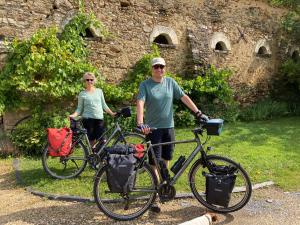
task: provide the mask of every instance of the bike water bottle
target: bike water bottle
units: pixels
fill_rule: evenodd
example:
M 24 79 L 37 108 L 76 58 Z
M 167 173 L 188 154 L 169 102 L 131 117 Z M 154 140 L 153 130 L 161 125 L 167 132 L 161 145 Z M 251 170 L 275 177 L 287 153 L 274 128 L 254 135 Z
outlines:
M 174 174 L 178 174 L 176 173 L 181 169 L 183 164 L 185 160 L 185 156 L 180 156 L 178 159 L 171 168 L 171 170 Z

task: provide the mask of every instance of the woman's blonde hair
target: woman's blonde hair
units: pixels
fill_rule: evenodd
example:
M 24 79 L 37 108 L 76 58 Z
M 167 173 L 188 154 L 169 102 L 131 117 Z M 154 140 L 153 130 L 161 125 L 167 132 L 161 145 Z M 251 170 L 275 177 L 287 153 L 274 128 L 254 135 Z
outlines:
M 96 78 L 94 74 L 91 72 L 88 72 L 84 73 L 84 74 L 82 78 L 82 82 L 83 82 L 90 77 L 91 77 L 95 80 L 93 81 L 96 82 Z

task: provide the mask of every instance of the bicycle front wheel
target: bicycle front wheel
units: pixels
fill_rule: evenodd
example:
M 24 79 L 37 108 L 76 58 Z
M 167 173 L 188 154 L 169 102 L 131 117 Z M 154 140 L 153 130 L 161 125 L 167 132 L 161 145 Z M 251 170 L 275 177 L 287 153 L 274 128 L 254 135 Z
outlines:
M 228 206 L 222 206 L 208 203 L 206 197 L 206 177 L 203 175 L 211 173 L 207 167 L 203 167 L 202 160 L 197 160 L 192 167 L 190 171 L 189 176 L 190 186 L 193 193 L 197 200 L 206 207 L 214 211 L 222 213 L 226 213 L 236 211 L 240 209 L 245 206 L 251 197 L 252 189 L 251 183 L 248 175 L 244 169 L 237 163 L 227 158 L 220 156 L 214 155 L 210 155 L 206 157 L 208 163 L 219 167 L 228 166 L 235 169 L 234 175 L 236 175 L 235 184 L 234 188 L 231 194 Z
M 95 200 L 100 210 L 107 216 L 116 220 L 132 220 L 140 216 L 145 213 L 148 208 L 152 205 L 155 200 L 156 196 L 156 190 L 157 180 L 155 175 L 153 171 L 149 165 L 145 163 L 143 167 L 137 170 L 142 170 L 136 172 L 135 184 L 132 191 L 126 194 L 122 193 L 116 193 L 110 192 L 106 177 L 106 170 L 107 166 L 102 167 L 97 173 L 94 182 L 94 187 L 93 191 Z
M 42 164 L 44 169 L 46 173 L 54 178 L 61 179 L 66 179 L 73 178 L 81 174 L 85 168 L 87 164 L 87 159 L 88 151 L 86 147 L 85 147 L 83 143 L 79 142 L 76 146 L 73 147 L 72 152 L 70 155 L 62 157 L 55 157 L 49 156 L 48 151 L 48 146 L 47 144 L 43 150 L 42 159 Z

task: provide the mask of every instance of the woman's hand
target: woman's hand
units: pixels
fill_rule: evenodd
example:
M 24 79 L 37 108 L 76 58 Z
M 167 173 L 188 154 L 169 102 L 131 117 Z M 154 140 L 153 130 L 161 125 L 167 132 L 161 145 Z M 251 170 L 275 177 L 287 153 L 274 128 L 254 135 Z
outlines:
M 75 113 L 69 115 L 69 118 L 74 118 L 78 116 L 78 115 L 75 111 Z

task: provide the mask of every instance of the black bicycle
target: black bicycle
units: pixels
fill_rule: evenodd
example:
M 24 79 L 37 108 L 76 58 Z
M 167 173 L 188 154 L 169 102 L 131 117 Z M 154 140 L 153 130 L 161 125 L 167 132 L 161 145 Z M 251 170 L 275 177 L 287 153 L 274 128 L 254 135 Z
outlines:
M 204 206 L 214 211 L 222 213 L 232 212 L 240 209 L 247 204 L 251 196 L 252 190 L 251 182 L 247 173 L 240 164 L 228 158 L 216 155 L 208 155 L 206 152 L 212 149 L 209 146 L 205 152 L 204 147 L 211 135 L 219 135 L 221 130 L 220 126 L 223 122 L 211 120 L 207 122 L 201 122 L 199 127 L 193 130 L 194 135 L 194 139 L 154 144 L 147 142 L 148 146 L 144 156 L 138 162 L 136 166 L 135 181 L 134 186 L 130 191 L 118 193 L 111 191 L 106 178 L 106 172 L 109 165 L 105 165 L 99 169 L 95 177 L 93 190 L 95 200 L 100 210 L 108 216 L 116 220 L 132 220 L 142 215 L 148 210 L 155 200 L 158 195 L 161 202 L 165 202 L 174 199 L 176 192 L 174 185 L 196 156 L 200 153 L 199 157 L 194 163 L 189 171 L 188 178 L 191 190 L 196 199 Z M 175 174 L 171 177 L 167 168 L 154 157 L 155 166 L 158 168 L 159 180 L 150 166 L 146 161 L 148 151 L 151 151 L 153 155 L 153 147 L 157 146 L 173 144 L 183 144 L 197 142 L 196 147 L 186 159 L 181 157 L 172 167 L 171 171 Z M 202 144 L 200 136 L 206 133 L 206 139 Z M 225 192 L 225 196 L 218 196 L 219 192 Z M 222 190 L 217 188 L 221 185 Z
M 93 146 L 90 145 L 87 135 L 86 129 L 84 129 L 82 125 L 81 118 L 74 119 L 70 119 L 70 126 L 73 132 L 73 137 L 72 142 L 71 153 L 66 156 L 55 157 L 49 156 L 48 149 L 48 144 L 43 148 L 42 159 L 42 164 L 44 169 L 46 173 L 54 178 L 61 179 L 65 179 L 72 178 L 76 177 L 82 173 L 87 165 L 89 163 L 92 168 L 96 169 L 100 167 L 104 156 L 104 152 L 103 150 L 106 146 L 115 145 L 119 143 L 124 144 L 140 144 L 145 143 L 145 139 L 143 135 L 135 133 L 124 131 L 121 127 L 120 120 L 131 116 L 131 112 L 129 106 L 120 110 L 114 118 L 114 122 L 110 129 L 106 130 L 104 134 L 99 138 Z

